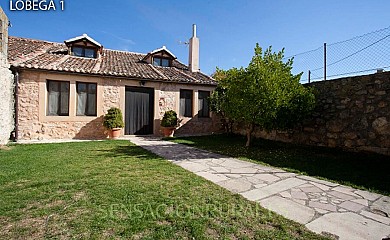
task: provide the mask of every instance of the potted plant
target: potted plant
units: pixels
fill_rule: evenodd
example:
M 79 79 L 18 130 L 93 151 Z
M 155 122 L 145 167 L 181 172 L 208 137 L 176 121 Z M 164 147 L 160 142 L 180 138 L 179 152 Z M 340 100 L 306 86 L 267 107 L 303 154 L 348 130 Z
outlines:
M 163 118 L 161 122 L 161 125 L 163 128 L 164 137 L 173 137 L 174 132 L 175 130 L 179 125 L 181 121 L 181 120 L 178 119 L 177 114 L 175 111 L 171 110 L 165 112 Z
M 110 138 L 115 139 L 119 137 L 120 136 L 120 132 L 121 130 L 124 126 L 122 113 L 120 109 L 115 107 L 113 107 L 109 109 L 107 113 L 104 117 L 103 122 L 103 126 L 107 129 L 109 130 L 109 134 Z

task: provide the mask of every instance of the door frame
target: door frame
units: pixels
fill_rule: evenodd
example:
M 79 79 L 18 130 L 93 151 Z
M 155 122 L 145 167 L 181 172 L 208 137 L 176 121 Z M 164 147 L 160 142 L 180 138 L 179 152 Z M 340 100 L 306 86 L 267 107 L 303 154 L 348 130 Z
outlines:
M 124 112 L 125 124 L 128 116 L 127 113 L 126 96 L 127 92 L 135 92 L 148 93 L 149 95 L 149 112 L 150 120 L 149 118 L 150 131 L 151 132 L 146 135 L 153 135 L 154 133 L 154 122 L 155 102 L 155 89 L 151 87 L 147 87 L 129 86 L 125 86 L 125 99 L 124 103 L 125 107 Z M 124 131 L 124 135 L 130 135 L 130 134 L 126 132 L 126 126 L 125 126 Z M 136 134 L 134 135 L 138 135 L 140 134 Z

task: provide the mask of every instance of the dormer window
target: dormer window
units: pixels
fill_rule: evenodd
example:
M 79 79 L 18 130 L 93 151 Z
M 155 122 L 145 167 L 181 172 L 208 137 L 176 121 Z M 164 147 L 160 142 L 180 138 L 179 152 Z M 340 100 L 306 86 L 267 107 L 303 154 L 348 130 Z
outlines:
M 100 52 L 101 55 L 104 47 L 99 43 L 84 33 L 82 36 L 76 37 L 65 41 L 66 46 L 68 47 L 68 51 L 70 55 L 79 57 L 94 58 L 98 58 Z
M 170 65 L 170 59 L 158 57 L 154 57 L 153 60 L 153 65 L 156 66 L 169 67 Z
M 75 46 L 73 47 L 72 48 L 72 55 L 80 57 L 92 58 L 96 58 L 97 56 L 97 50 L 94 48 L 88 48 L 79 46 Z
M 143 61 L 153 65 L 154 66 L 169 67 L 173 64 L 171 63 L 177 58 L 164 46 L 161 48 L 160 48 L 148 53 L 148 54 L 144 56 Z

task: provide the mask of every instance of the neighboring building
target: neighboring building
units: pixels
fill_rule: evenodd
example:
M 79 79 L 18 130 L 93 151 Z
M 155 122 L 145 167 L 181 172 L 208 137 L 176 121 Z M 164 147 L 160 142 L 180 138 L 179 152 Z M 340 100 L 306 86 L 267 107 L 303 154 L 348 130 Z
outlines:
M 199 71 L 199 40 L 196 36 L 196 29 L 194 25 L 194 33 L 191 39 L 189 67 L 180 63 L 172 53 L 164 47 L 145 54 L 104 49 L 101 44 L 85 34 L 79 37 L 67 40 L 64 44 L 14 37 L 9 37 L 9 59 L 13 72 L 18 74 L 18 94 L 17 106 L 18 124 L 17 133 L 18 139 L 66 139 L 70 138 L 91 139 L 98 139 L 106 136 L 102 123 L 103 116 L 110 107 L 119 107 L 124 113 L 125 127 L 122 134 L 127 135 L 144 135 L 149 134 L 160 135 L 160 121 L 165 111 L 173 109 L 183 118 L 183 125 L 176 133 L 181 134 L 193 134 L 210 133 L 218 129 L 215 124 L 209 111 L 206 99 L 215 88 L 216 82 L 210 77 Z
M 13 79 L 12 73 L 9 69 L 9 65 L 7 59 L 8 28 L 9 22 L 7 17 L 3 11 L 0 6 L 0 100 L 0 145 L 7 143 L 14 128 L 14 122 L 13 120 L 14 112 Z

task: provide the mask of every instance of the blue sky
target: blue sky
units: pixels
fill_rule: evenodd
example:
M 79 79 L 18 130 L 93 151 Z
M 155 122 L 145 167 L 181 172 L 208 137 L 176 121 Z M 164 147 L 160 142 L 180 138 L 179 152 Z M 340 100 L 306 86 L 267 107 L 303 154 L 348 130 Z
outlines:
M 211 1 L 167 0 L 140 1 L 126 0 L 65 0 L 65 10 L 28 12 L 24 11 L 10 11 L 10 2 L 16 0 L 1 0 L 1 6 L 11 20 L 10 35 L 59 42 L 86 33 L 102 44 L 105 48 L 146 53 L 164 45 L 184 63 L 188 63 L 188 46 L 178 43 L 186 41 L 191 37 L 193 23 L 197 24 L 200 41 L 200 69 L 209 75 L 214 72 L 217 66 L 223 69 L 234 67 L 246 66 L 253 55 L 253 49 L 257 41 L 263 48 L 272 45 L 275 51 L 285 47 L 287 56 L 317 48 L 325 42 L 331 43 L 351 38 L 355 36 L 390 26 L 390 0 L 330 0 L 326 1 L 302 0 L 259 0 L 247 1 L 215 0 Z M 59 8 L 59 0 L 54 0 Z

